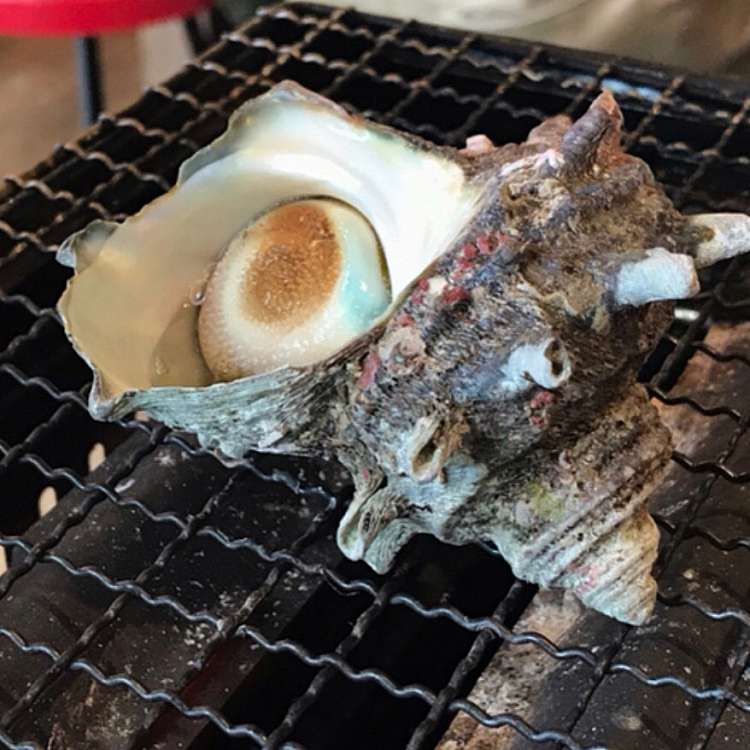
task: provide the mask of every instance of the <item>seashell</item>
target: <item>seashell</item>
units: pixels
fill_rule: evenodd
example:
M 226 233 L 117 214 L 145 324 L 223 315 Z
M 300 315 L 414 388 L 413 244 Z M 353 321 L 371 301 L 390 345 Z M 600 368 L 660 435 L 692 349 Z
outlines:
M 100 419 L 143 409 L 171 426 L 193 431 L 203 445 L 235 458 L 253 450 L 337 458 L 352 474 L 356 493 L 338 529 L 338 543 L 347 556 L 385 572 L 411 537 L 424 531 L 455 545 L 484 539 L 495 544 L 521 579 L 572 590 L 587 605 L 628 623 L 644 623 L 654 607 L 656 586 L 651 574 L 659 535 L 645 503 L 669 465 L 670 437 L 635 377 L 639 365 L 671 320 L 671 300 L 690 297 L 700 290 L 695 269 L 750 249 L 750 218 L 727 214 L 684 217 L 672 206 L 645 163 L 621 151 L 621 113 L 606 90 L 579 121 L 555 116 L 534 129 L 525 143 L 494 147 L 486 137 L 472 137 L 463 150 L 444 148 L 348 114 L 330 101 L 287 82 L 238 109 L 224 135 L 183 164 L 175 188 L 120 225 L 96 222 L 64 243 L 58 258 L 76 271 L 58 305 L 72 343 L 95 372 L 89 410 Z

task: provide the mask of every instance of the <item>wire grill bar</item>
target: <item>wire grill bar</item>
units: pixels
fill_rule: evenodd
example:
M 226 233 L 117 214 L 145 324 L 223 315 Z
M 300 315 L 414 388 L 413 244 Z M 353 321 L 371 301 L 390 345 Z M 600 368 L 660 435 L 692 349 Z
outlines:
M 14 673 L 0 691 L 0 743 L 10 748 L 40 748 L 66 738 L 66 697 L 87 684 L 93 708 L 121 703 L 139 724 L 117 747 L 148 746 L 148 735 L 173 748 L 181 736 L 197 749 L 231 736 L 248 747 L 316 748 L 324 716 L 329 739 L 356 735 L 365 695 L 373 701 L 364 711 L 388 711 L 395 725 L 372 735 L 371 746 L 433 747 L 452 716 L 461 712 L 487 727 L 508 727 L 526 747 L 606 748 L 611 739 L 593 736 L 588 719 L 614 679 L 637 710 L 641 697 L 670 690 L 695 707 L 706 727 L 698 746 L 707 746 L 729 709 L 750 716 L 750 698 L 741 683 L 747 659 L 748 598 L 709 599 L 665 585 L 688 546 L 697 543 L 729 556 L 750 548 L 750 527 L 718 532 L 703 513 L 725 486 L 740 488 L 750 481 L 750 468 L 740 460 L 750 413 L 731 391 L 685 392 L 673 388 L 697 352 L 718 367 L 750 367 L 750 347 L 720 348 L 704 339 L 717 323 L 741 328 L 750 304 L 746 265 L 739 260 L 724 267 L 701 296 L 684 308 L 690 323 L 676 322 L 647 366 L 651 394 L 667 409 L 686 409 L 706 420 L 730 420 L 732 430 L 720 450 L 707 457 L 677 450 L 674 461 L 697 485 L 681 512 L 656 508 L 665 538 L 659 564 L 661 590 L 658 628 L 687 610 L 700 622 L 734 627 L 727 649 L 736 661 L 706 681 L 631 661 L 631 645 L 643 632 L 613 625 L 606 632 L 607 648 L 558 644 L 539 633 L 513 628 L 535 591 L 513 579 L 501 560 L 478 547 L 457 552 L 431 542 L 409 553 L 397 571 L 384 579 L 340 559 L 330 537 L 345 496 L 325 488 L 316 477 L 318 468 L 253 456 L 231 466 L 198 448 L 191 439 L 137 418 L 100 426 L 87 417 L 88 375 L 66 343 L 53 305 L 68 276 L 48 255 L 66 235 L 95 218 L 120 220 L 172 185 L 179 163 L 222 131 L 233 109 L 287 76 L 377 120 L 456 146 L 473 132 L 485 132 L 497 142 L 519 139 L 551 113 L 579 114 L 603 84 L 612 88 L 625 109 L 628 148 L 649 162 L 674 199 L 688 209 L 749 210 L 748 90 L 737 84 L 679 75 L 621 61 L 368 16 L 347 10 L 295 3 L 263 9 L 244 29 L 226 34 L 217 46 L 120 115 L 105 117 L 78 142 L 66 144 L 26 176 L 7 178 L 0 206 L 0 476 L 19 509 L 0 512 L 0 544 L 10 555 L 10 570 L 0 578 L 0 633 L 4 658 L 30 665 L 23 680 Z M 548 726 L 513 712 L 490 713 L 466 696 L 477 674 L 501 647 L 530 646 L 589 675 L 566 722 Z M 168 660 L 156 660 L 155 674 L 132 673 L 102 645 L 133 621 L 135 604 L 146 618 L 165 618 L 194 650 L 191 660 L 167 678 Z M 59 646 L 14 615 L 12 599 L 34 594 L 37 579 L 51 570 L 74 596 L 91 587 L 109 603 L 86 614 Z M 112 567 L 106 555 L 82 557 L 75 542 L 106 512 L 125 530 L 131 522 L 156 538 L 136 570 Z M 194 548 L 221 559 L 253 560 L 254 582 L 232 598 L 200 567 L 190 579 L 214 591 L 214 598 L 185 597 L 167 571 L 185 563 Z M 156 478 L 188 471 L 163 464 L 168 459 L 211 477 L 215 490 L 184 505 L 160 502 L 154 486 L 135 495 L 128 489 L 142 474 Z M 426 660 L 410 662 L 382 640 L 395 623 L 409 623 L 417 641 L 457 644 L 429 673 Z M 220 516 L 224 507 L 239 508 L 249 489 L 253 499 L 282 495 L 298 516 L 281 538 L 267 537 L 282 510 L 266 512 L 260 527 L 239 509 L 231 522 Z M 287 692 L 275 685 L 263 697 L 248 678 L 280 660 L 297 675 Z M 309 587 L 271 627 L 272 603 L 297 580 Z M 85 452 L 98 439 L 114 452 L 103 469 L 87 475 Z M 35 524 L 37 494 L 48 485 L 63 495 L 58 508 Z M 336 625 L 326 634 L 310 612 L 319 601 L 329 602 Z M 216 669 L 233 699 L 211 693 L 208 675 Z M 477 589 L 478 570 L 497 577 L 497 591 Z M 435 567 L 437 584 L 419 577 L 426 565 Z M 60 446 L 75 428 L 82 445 Z M 237 654 L 236 675 L 220 663 Z M 351 708 L 353 718 L 335 713 L 336 702 Z M 634 747 L 644 739 L 631 731 L 631 744 L 616 747 Z

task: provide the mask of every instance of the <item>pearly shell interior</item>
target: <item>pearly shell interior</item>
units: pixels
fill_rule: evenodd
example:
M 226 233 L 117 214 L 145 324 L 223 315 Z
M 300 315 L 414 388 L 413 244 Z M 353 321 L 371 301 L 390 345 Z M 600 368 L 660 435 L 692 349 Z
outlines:
M 57 257 L 77 270 L 59 304 L 71 340 L 96 372 L 92 408 L 103 414 L 122 398 L 157 386 L 200 387 L 243 373 L 295 364 L 291 361 L 256 360 L 248 367 L 214 373 L 207 364 L 198 336 L 200 306 L 195 304 L 231 242 L 247 227 L 276 206 L 310 198 L 333 199 L 361 215 L 377 237 L 389 272 L 392 303 L 382 312 L 382 319 L 425 268 L 454 242 L 475 211 L 483 193 L 446 152 L 418 145 L 397 133 L 353 117 L 335 105 L 292 84 L 282 84 L 236 111 L 225 134 L 183 164 L 175 188 L 120 225 L 97 222 L 66 241 Z M 309 347 L 309 356 L 297 361 L 309 363 L 346 343 L 341 336 L 329 346 Z M 361 328 L 354 326 L 347 331 L 354 337 Z

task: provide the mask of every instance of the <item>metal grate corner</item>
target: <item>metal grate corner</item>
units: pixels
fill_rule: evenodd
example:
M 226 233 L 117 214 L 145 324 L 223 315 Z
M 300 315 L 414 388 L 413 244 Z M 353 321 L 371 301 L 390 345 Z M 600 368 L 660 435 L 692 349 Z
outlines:
M 60 241 L 95 218 L 122 219 L 170 187 L 180 162 L 219 134 L 236 106 L 288 77 L 370 117 L 444 144 L 459 145 L 471 133 L 484 132 L 498 143 L 520 140 L 544 117 L 561 112 L 579 115 L 603 85 L 613 90 L 624 109 L 627 147 L 648 161 L 673 198 L 684 210 L 750 210 L 750 88 L 731 81 L 688 76 L 629 62 L 299 3 L 270 7 L 118 116 L 103 116 L 97 126 L 22 177 L 7 177 L 0 201 L 0 538 L 10 568 L 0 579 L 0 743 L 9 748 L 410 748 L 435 747 L 454 716 L 463 715 L 523 748 L 744 748 L 750 725 L 747 553 L 750 543 L 748 420 L 750 266 L 740 259 L 708 273 L 703 294 L 678 308 L 674 323 L 641 373 L 664 410 L 683 410 L 700 430 L 690 449 L 677 450 L 672 480 L 652 503 L 663 532 L 658 614 L 646 628 L 628 628 L 598 616 L 587 617 L 564 645 L 515 625 L 535 598 L 535 587 L 515 580 L 501 558 L 485 547 L 451 548 L 419 538 L 387 577 L 341 559 L 332 535 L 348 498 L 330 466 L 253 455 L 227 466 L 190 439 L 139 417 L 105 425 L 91 420 L 85 408 L 90 374 L 65 339 L 54 305 L 69 275 L 50 255 Z M 488 662 L 521 647 L 544 653 L 562 668 L 546 713 L 490 712 L 468 694 Z M 40 519 L 39 495 L 54 492 L 58 503 Z M 683 377 L 701 359 L 712 381 Z M 98 444 L 108 457 L 93 468 L 90 450 Z

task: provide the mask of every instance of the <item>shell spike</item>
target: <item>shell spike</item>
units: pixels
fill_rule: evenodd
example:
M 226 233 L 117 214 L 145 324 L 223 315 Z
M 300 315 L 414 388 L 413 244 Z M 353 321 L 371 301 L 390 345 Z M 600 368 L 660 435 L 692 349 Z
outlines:
M 406 499 L 385 487 L 373 493 L 367 489 L 358 492 L 341 521 L 337 533 L 337 543 L 345 555 L 352 560 L 364 560 L 378 573 L 384 573 L 390 568 L 397 553 L 407 542 L 421 530 L 418 522 L 398 517 L 398 508 L 404 505 Z
M 572 124 L 571 118 L 567 115 L 562 114 L 549 118 L 533 128 L 529 133 L 527 140 L 527 144 L 539 144 L 545 147 L 559 149 L 563 137 L 570 128 Z
M 622 116 L 620 109 L 611 93 L 605 89 L 592 104 L 585 114 L 575 122 L 562 137 L 560 151 L 564 159 L 567 171 L 578 172 L 590 170 L 602 145 L 608 150 L 619 150 Z
M 707 213 L 692 216 L 688 218 L 688 223 L 691 228 L 696 231 L 696 239 L 690 251 L 694 258 L 696 267 L 701 268 L 711 265 L 719 261 L 750 251 L 750 216 L 738 213 Z
M 693 259 L 688 255 L 671 253 L 662 247 L 655 247 L 646 250 L 639 259 L 633 260 L 631 255 L 616 267 L 614 274 L 614 302 L 616 307 L 627 305 L 638 306 L 661 300 L 685 299 L 694 296 L 700 289 Z

